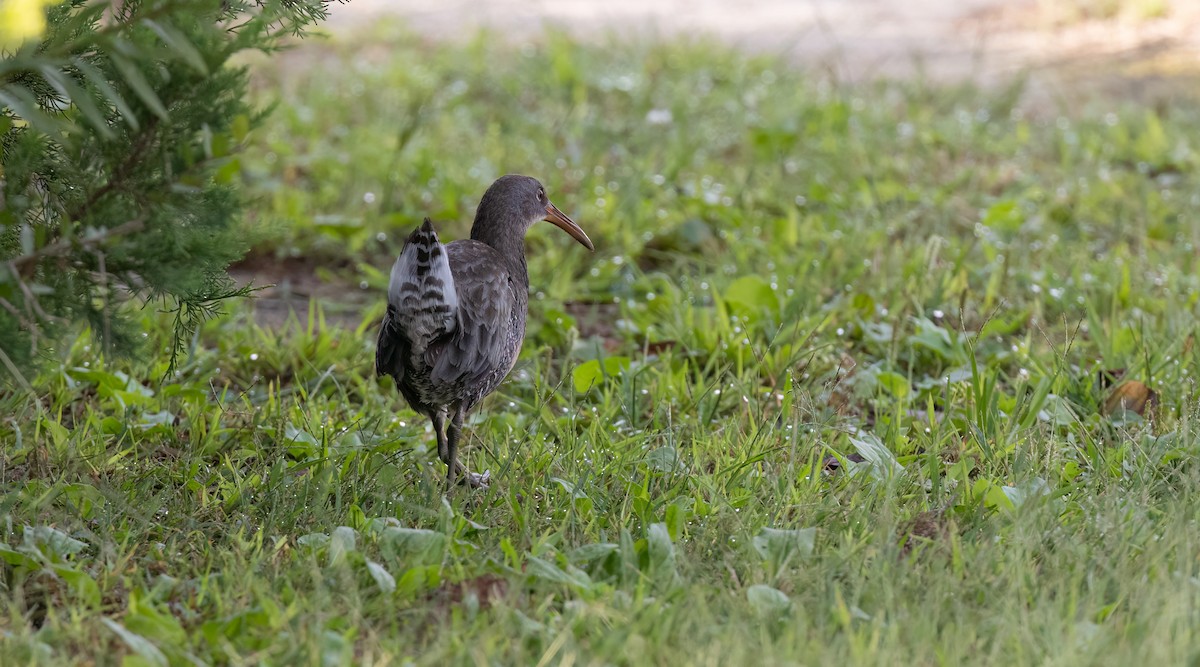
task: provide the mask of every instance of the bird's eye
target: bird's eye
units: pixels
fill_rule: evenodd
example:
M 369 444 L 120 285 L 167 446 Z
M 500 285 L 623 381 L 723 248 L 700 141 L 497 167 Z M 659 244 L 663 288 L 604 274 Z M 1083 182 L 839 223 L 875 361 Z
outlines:
M 537 195 L 539 201 L 543 201 L 545 198 L 545 194 L 543 189 L 539 188 Z

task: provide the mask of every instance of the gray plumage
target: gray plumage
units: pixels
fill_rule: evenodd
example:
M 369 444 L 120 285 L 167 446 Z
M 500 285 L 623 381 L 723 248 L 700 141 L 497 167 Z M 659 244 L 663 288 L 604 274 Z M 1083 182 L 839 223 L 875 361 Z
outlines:
M 463 470 L 455 459 L 464 416 L 485 396 L 495 390 L 511 370 L 518 357 L 525 333 L 529 282 L 523 242 L 526 231 L 538 220 L 553 222 L 590 250 L 594 248 L 583 230 L 549 202 L 539 181 L 528 176 L 508 175 L 499 179 L 483 194 L 469 238 L 442 245 L 429 219 L 411 234 L 393 266 L 389 286 L 387 311 L 378 336 L 376 373 L 391 375 L 408 404 L 432 420 L 438 440 L 439 457 L 448 465 L 448 482 L 453 482 Z M 488 476 L 466 473 L 464 480 L 475 486 L 486 486 Z

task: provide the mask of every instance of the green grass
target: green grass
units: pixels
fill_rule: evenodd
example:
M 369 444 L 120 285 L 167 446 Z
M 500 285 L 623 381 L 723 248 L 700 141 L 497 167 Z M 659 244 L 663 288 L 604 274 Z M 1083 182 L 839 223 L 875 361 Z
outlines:
M 431 45 L 383 27 L 361 40 L 309 45 L 260 68 L 258 95 L 281 103 L 241 157 L 242 178 L 259 200 L 248 223 L 270 238 L 254 251 L 259 264 L 297 256 L 302 268 L 343 286 L 344 296 L 279 329 L 260 328 L 244 305 L 201 331 L 183 368 L 164 380 L 167 316 L 146 310 L 147 344 L 137 359 L 101 359 L 83 336 L 46 365 L 37 402 L 18 394 L 2 398 L 0 661 L 4 664 L 948 664 L 1191 664 L 1200 658 L 1200 490 L 1196 328 L 1200 114 L 1184 104 L 1145 108 L 1123 103 L 1028 116 L 1013 109 L 1019 92 L 893 84 L 841 87 L 767 57 L 751 58 L 707 43 L 582 45 L 555 38 L 518 50 L 481 39 L 459 47 Z M 481 191 L 502 172 L 538 175 L 557 205 L 587 228 L 598 249 L 592 256 L 547 224 L 528 236 L 533 297 L 529 333 L 518 369 L 471 421 L 466 463 L 493 472 L 492 488 L 442 495 L 432 433 L 371 366 L 386 270 L 406 233 L 427 213 L 449 239 L 464 236 Z M 362 324 L 343 329 L 322 320 L 324 307 Z

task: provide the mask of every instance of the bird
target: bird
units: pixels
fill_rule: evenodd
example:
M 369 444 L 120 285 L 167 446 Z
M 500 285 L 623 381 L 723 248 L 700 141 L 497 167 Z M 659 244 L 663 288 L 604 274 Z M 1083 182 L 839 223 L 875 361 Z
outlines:
M 470 473 L 456 461 L 465 417 L 486 396 L 496 389 L 515 365 L 525 336 L 528 305 L 529 277 L 524 248 L 525 233 L 538 221 L 550 221 L 592 252 L 595 247 L 583 229 L 551 202 L 538 179 L 513 173 L 499 178 L 485 191 L 478 206 L 469 238 L 442 244 L 429 217 L 409 235 L 390 272 L 386 312 L 379 330 L 375 363 L 377 376 L 389 375 L 412 409 L 430 418 L 437 438 L 439 458 L 447 465 L 446 488 L 462 482 L 476 488 L 489 486 L 491 473 Z

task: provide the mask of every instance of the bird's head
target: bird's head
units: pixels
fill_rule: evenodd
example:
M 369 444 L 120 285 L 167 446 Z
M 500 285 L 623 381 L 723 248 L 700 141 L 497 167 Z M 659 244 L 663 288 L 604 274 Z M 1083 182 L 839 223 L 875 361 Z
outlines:
M 549 199 L 542 184 L 536 178 L 520 175 L 506 175 L 498 179 L 488 188 L 480 202 L 472 231 L 472 238 L 484 240 L 492 235 L 517 232 L 522 237 L 527 230 L 538 221 L 547 221 L 561 228 L 581 244 L 594 252 L 594 246 L 582 228 L 556 207 Z

